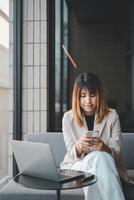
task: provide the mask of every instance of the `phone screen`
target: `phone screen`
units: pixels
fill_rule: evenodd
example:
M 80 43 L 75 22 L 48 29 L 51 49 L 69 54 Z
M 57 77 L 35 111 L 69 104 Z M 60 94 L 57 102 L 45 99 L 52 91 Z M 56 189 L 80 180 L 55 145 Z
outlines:
M 95 131 L 88 131 L 86 134 L 87 137 L 99 137 L 99 131 L 97 130 L 93 130 Z

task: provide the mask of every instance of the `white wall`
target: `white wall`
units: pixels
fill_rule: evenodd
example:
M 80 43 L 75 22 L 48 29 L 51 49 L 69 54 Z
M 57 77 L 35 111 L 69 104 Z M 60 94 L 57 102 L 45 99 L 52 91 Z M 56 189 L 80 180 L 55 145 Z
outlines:
M 23 3 L 23 81 L 22 98 L 23 96 L 22 103 L 23 101 L 22 110 L 22 126 L 23 136 L 28 133 L 33 132 L 42 132 L 46 131 L 46 127 L 47 121 L 46 117 L 47 113 L 47 89 L 48 91 L 47 84 L 47 15 L 46 0 L 24 0 Z
M 9 128 L 8 124 L 9 120 L 9 104 L 8 100 L 9 94 L 9 89 L 7 88 L 1 88 L 0 86 L 0 181 L 3 177 L 7 176 L 8 170 L 8 132 Z
M 23 137 L 25 137 L 25 134 L 32 132 L 45 132 L 47 127 L 46 128 L 47 120 L 47 89 L 48 91 L 47 84 L 47 9 L 46 4 L 47 0 L 23 0 L 23 31 L 22 35 L 23 39 L 22 46 L 22 78 L 23 76 L 22 85 L 22 125 Z M 13 169 L 12 168 L 13 164 L 11 143 L 10 142 L 13 137 L 13 77 L 13 19 L 13 10 L 12 12 L 13 4 L 13 0 L 10 0 L 10 70 L 10 89 L 9 106 L 10 110 L 9 115 L 9 170 L 9 176 L 12 177 L 12 173 Z

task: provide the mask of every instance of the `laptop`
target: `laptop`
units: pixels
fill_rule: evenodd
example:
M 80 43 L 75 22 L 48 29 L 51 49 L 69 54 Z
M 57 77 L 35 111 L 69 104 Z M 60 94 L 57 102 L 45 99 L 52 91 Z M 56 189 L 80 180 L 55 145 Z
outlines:
M 58 168 L 56 166 L 55 160 L 50 145 L 45 143 L 38 143 L 23 141 L 13 140 L 12 143 L 13 150 L 14 154 L 18 167 L 20 173 L 26 175 L 41 178 L 52 181 L 59 182 L 64 182 L 71 181 L 78 178 L 83 178 L 85 174 L 84 172 L 72 170 L 58 170 Z

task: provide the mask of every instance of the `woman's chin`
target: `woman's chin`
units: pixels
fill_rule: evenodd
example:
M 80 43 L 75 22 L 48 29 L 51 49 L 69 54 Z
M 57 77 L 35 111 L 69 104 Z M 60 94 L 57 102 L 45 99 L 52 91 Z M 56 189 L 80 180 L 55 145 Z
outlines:
M 96 112 L 93 110 L 86 110 L 84 111 L 85 115 L 92 115 Z

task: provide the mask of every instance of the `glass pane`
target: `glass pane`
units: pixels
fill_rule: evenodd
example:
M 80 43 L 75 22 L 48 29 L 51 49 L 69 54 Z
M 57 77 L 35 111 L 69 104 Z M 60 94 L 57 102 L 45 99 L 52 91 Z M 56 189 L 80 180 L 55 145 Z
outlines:
M 63 112 L 71 108 L 71 100 L 74 81 L 78 74 L 85 72 L 91 72 L 98 75 L 106 87 L 109 107 L 115 108 L 120 116 L 121 126 L 123 132 L 134 132 L 134 15 L 133 9 L 134 5 L 133 1 L 125 1 L 123 8 L 124 12 L 120 13 L 118 20 L 115 13 L 111 13 L 111 21 L 109 21 L 109 17 L 100 23 L 99 24 L 99 15 L 95 16 L 98 20 L 96 21 L 89 19 L 91 12 L 89 15 L 85 15 L 87 6 L 82 8 L 84 9 L 83 13 L 79 4 L 70 4 L 65 0 L 57 0 L 55 3 L 55 42 L 56 40 L 55 49 L 55 97 L 55 114 L 54 118 L 55 120 L 54 127 L 55 131 L 61 130 L 61 121 Z M 77 69 L 74 69 L 61 49 L 61 43 L 63 43 L 68 50 L 68 30 L 69 32 L 69 48 L 72 56 L 78 65 Z M 69 13 L 69 24 L 68 21 L 68 11 Z M 109 16 L 109 12 L 104 14 Z M 68 63 L 69 65 L 69 74 L 68 71 Z M 109 7 L 109 5 L 105 5 Z
M 63 67 L 63 90 L 62 88 L 63 92 L 63 105 L 62 112 L 65 112 L 68 108 L 68 89 L 69 91 L 68 86 L 68 59 L 67 54 L 66 56 L 64 52 L 63 57 L 63 65 L 62 63 Z M 69 35 L 68 30 L 69 32 L 68 25 L 68 7 L 66 1 L 63 1 L 63 23 L 62 30 L 63 34 L 61 35 L 63 35 L 63 39 L 62 39 L 64 46 L 65 44 L 66 49 L 68 49 L 68 38 L 69 40 L 68 35 Z
M 0 0 L 0 180 L 8 174 L 8 133 L 9 115 L 9 0 Z
M 115 108 L 120 116 L 121 126 L 123 132 L 134 132 L 134 14 L 133 9 L 134 5 L 134 1 L 125 1 L 125 6 L 124 8 L 127 13 L 129 17 L 128 18 L 125 14 L 119 24 L 114 21 L 113 23 L 103 21 L 105 22 L 101 23 L 90 21 L 87 15 L 87 20 L 83 21 L 80 20 L 83 15 L 79 12 L 74 9 L 71 9 L 70 20 L 70 47 L 73 55 L 77 58 L 78 66 L 79 66 L 75 72 L 70 67 L 70 88 L 72 88 L 75 78 L 79 74 L 85 72 L 91 72 L 97 74 L 103 82 L 105 86 L 107 91 L 108 101 L 109 107 Z M 130 3 L 129 10 L 128 9 L 128 2 Z M 80 12 L 81 10 L 80 6 L 79 8 Z M 114 13 L 111 14 L 114 16 Z M 86 8 L 85 11 L 86 14 Z
M 55 125 L 57 130 L 59 122 L 60 105 L 60 97 L 61 93 L 60 89 L 61 79 L 61 0 L 56 0 L 55 7 Z
M 61 47 L 63 44 L 67 50 L 68 48 L 68 8 L 65 0 L 56 0 L 55 3 L 55 131 L 61 131 L 61 124 L 63 113 L 66 109 L 67 111 L 68 103 L 68 89 L 67 85 L 68 81 L 68 59 L 63 50 Z

